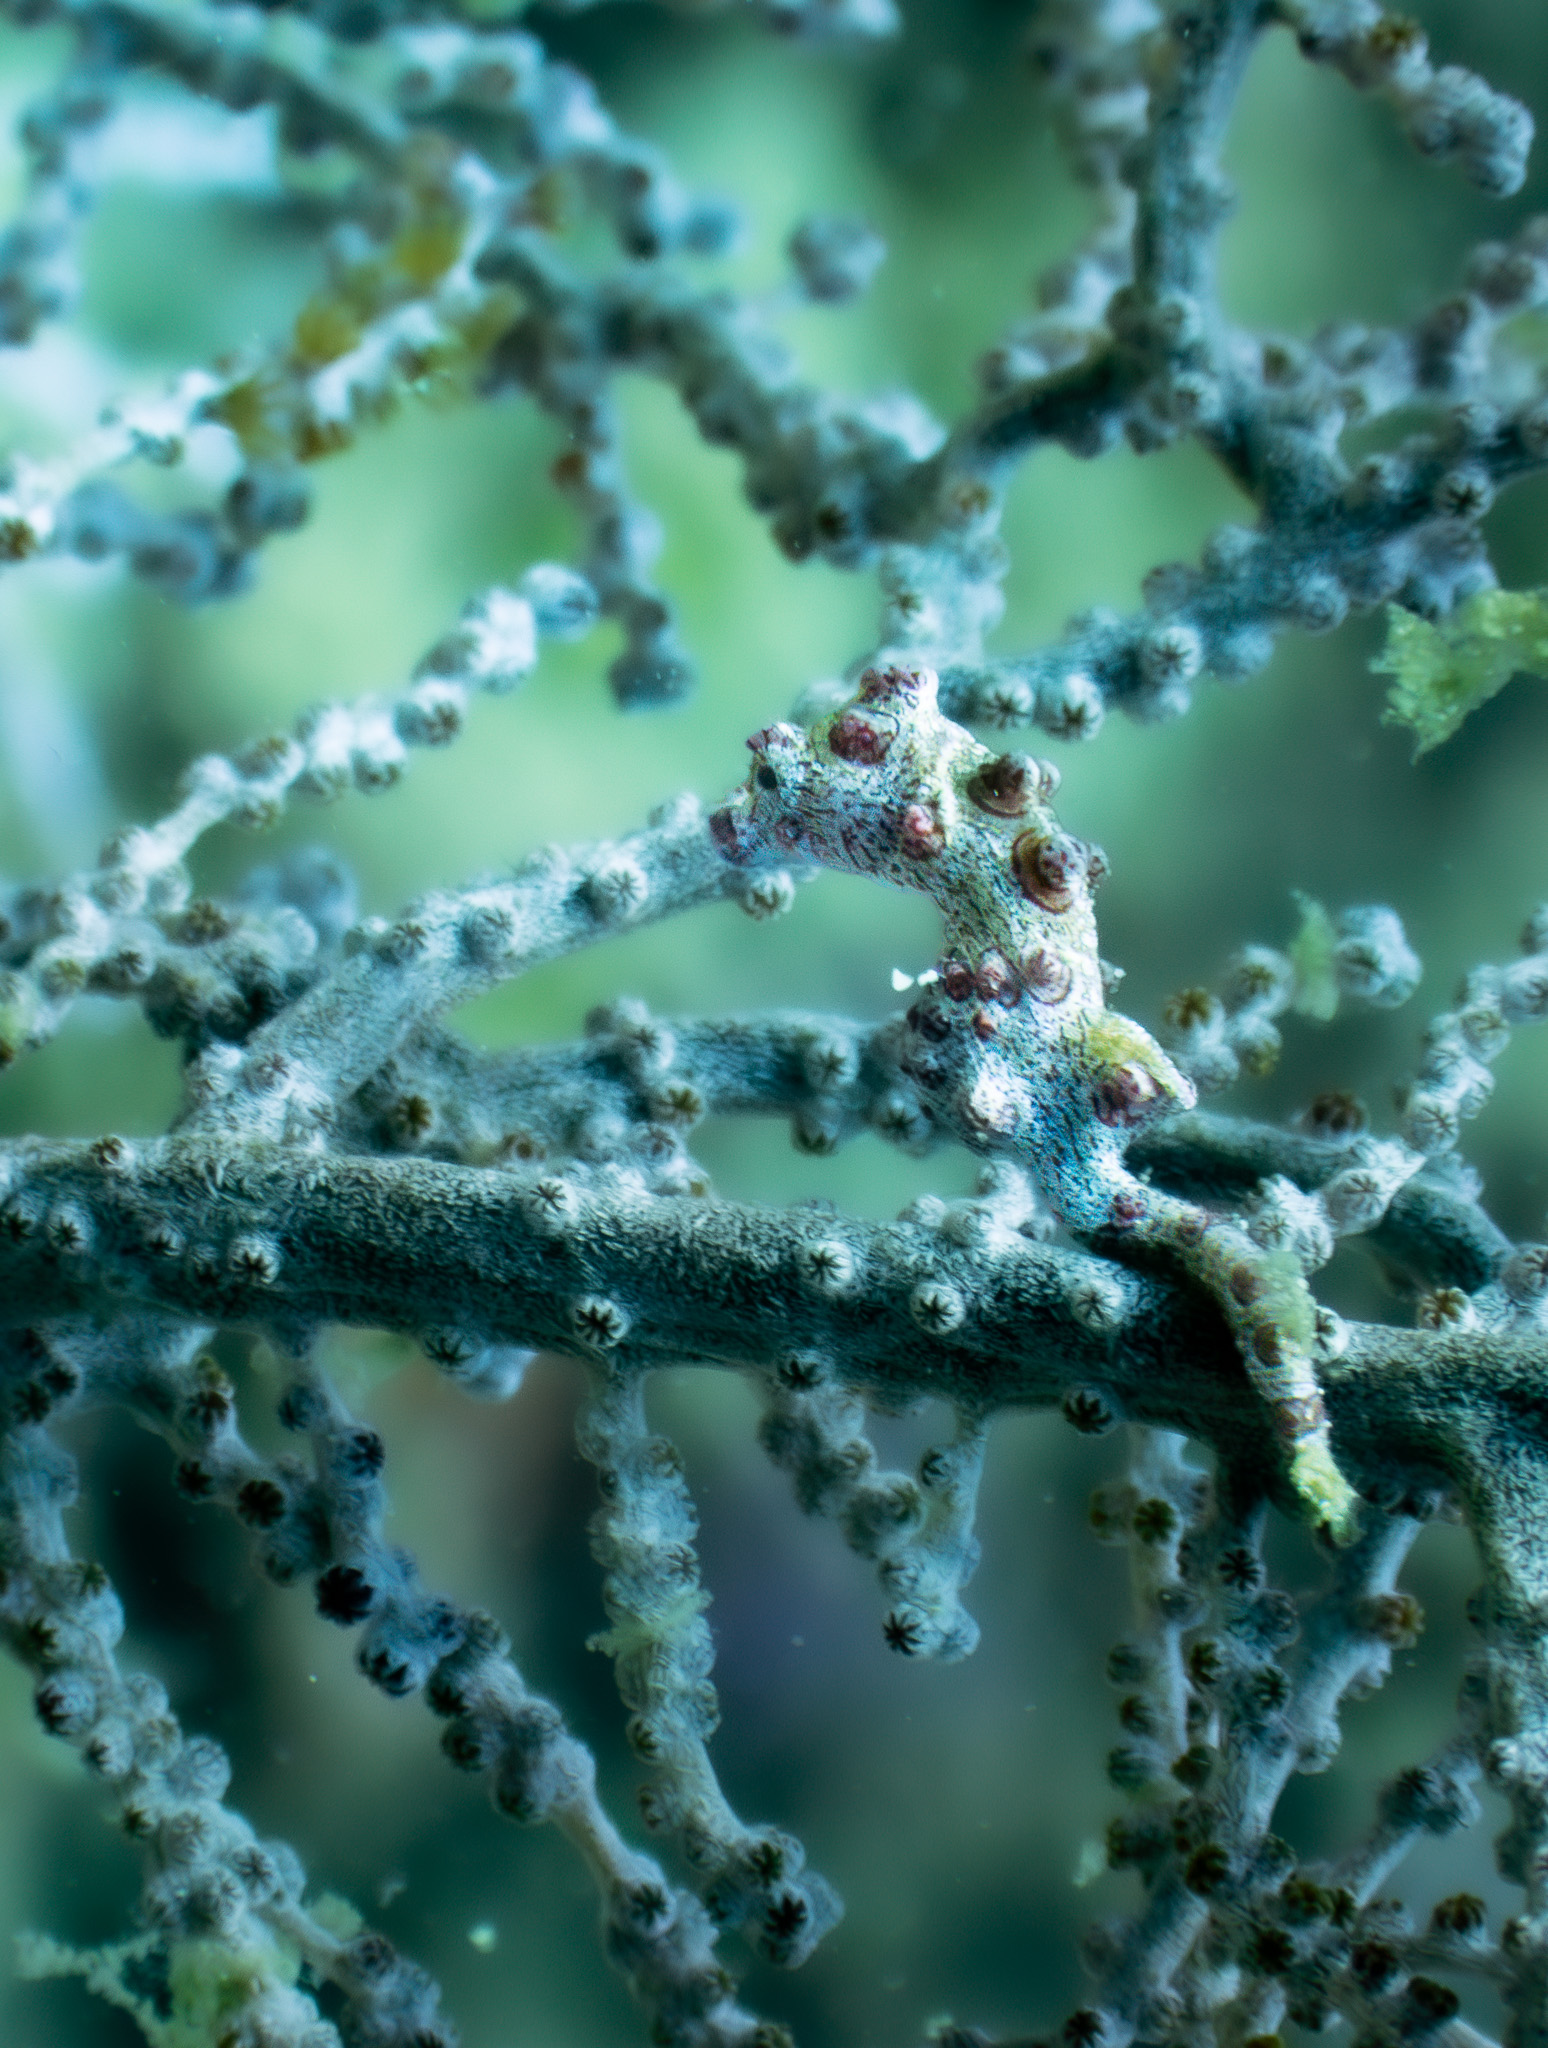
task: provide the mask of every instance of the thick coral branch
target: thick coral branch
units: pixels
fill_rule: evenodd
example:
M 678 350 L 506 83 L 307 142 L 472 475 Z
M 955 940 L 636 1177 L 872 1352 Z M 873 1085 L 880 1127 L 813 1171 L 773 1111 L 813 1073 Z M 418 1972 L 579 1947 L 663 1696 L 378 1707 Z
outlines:
M 413 1033 L 398 1055 L 341 1109 L 334 1138 L 343 1151 L 407 1151 L 472 1166 L 629 1156 L 651 1163 L 655 1187 L 690 1191 L 695 1169 L 681 1150 L 682 1135 L 708 1116 L 788 1116 L 798 1148 L 826 1155 L 865 1130 L 912 1151 L 926 1151 L 952 1137 L 931 1115 L 899 1061 L 912 1035 L 906 1016 L 873 1023 L 799 1010 L 705 1019 L 654 1018 L 639 1004 L 619 1003 L 593 1013 L 582 1044 L 481 1050 L 438 1026 Z M 1201 1110 L 1175 1115 L 1130 1136 L 1129 1165 L 1180 1197 L 1218 1207 L 1241 1207 L 1267 1182 L 1282 1179 L 1313 1195 L 1363 1163 L 1364 1114 L 1351 1098 L 1331 1092 L 1317 1101 L 1299 1129 Z M 1407 1179 L 1359 1226 L 1390 1272 L 1405 1275 L 1416 1288 L 1478 1290 L 1494 1280 L 1512 1245 L 1443 1157 Z M 1035 1238 L 1049 1219 L 1030 1210 L 1019 1227 Z
M 483 1342 L 571 1349 L 597 1320 L 582 1303 L 614 1302 L 623 1362 L 777 1367 L 795 1343 L 824 1352 L 845 1384 L 893 1399 L 954 1393 L 977 1407 L 1055 1404 L 1072 1385 L 1105 1385 L 1127 1415 L 1191 1433 L 1266 1473 L 1273 1464 L 1270 1436 L 1218 1314 L 1200 1294 L 1171 1280 L 1018 1237 L 964 1243 L 929 1227 L 679 1200 L 610 1199 L 541 1168 L 495 1173 L 416 1159 L 321 1158 L 299 1150 L 176 1140 L 9 1145 L 0 1226 L 5 1321 L 16 1326 L 121 1304 L 261 1328 L 338 1322 L 403 1331 L 465 1330 Z M 1539 1421 L 1530 1390 L 1547 1357 L 1544 1336 L 1351 1325 L 1348 1351 L 1323 1371 L 1336 1437 L 1361 1478 L 1392 1469 L 1462 1470 L 1477 1431 L 1462 1426 L 1474 1413 L 1534 1444 Z M 964 1313 L 947 1331 L 915 1314 L 914 1290 L 929 1280 L 952 1283 Z

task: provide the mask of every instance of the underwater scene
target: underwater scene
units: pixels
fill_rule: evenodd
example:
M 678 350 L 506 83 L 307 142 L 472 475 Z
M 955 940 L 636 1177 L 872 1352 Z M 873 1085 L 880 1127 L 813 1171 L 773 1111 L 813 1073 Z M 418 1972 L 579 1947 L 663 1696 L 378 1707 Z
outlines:
M 5 2048 L 1271 2048 L 1548 2048 L 1548 379 L 1548 10 L 1529 1 L 969 0 L 4 0 L 0 32 L 0 2038 Z

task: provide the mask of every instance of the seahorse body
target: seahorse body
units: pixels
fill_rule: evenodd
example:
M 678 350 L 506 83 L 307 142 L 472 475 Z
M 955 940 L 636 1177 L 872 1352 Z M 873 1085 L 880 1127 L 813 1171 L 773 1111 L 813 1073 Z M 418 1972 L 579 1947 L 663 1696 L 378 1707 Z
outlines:
M 779 723 L 751 736 L 752 772 L 710 823 L 724 857 L 742 865 L 790 859 L 884 879 L 931 895 L 943 915 L 944 945 L 935 980 L 909 1010 L 903 1066 L 938 1120 L 980 1151 L 1009 1153 L 1032 1169 L 1051 1207 L 1073 1231 L 1152 1247 L 1210 1290 L 1225 1313 L 1289 1454 L 1292 1481 L 1311 1512 L 1341 1536 L 1351 1531 L 1355 1498 L 1333 1461 L 1313 1360 L 1317 1308 L 1297 1267 L 1257 1247 L 1239 1226 L 1143 1184 L 1125 1165 L 1125 1146 L 1137 1126 L 1194 1105 L 1194 1087 L 1141 1025 L 1107 1007 L 1091 895 L 1108 867 L 1101 850 L 1066 833 L 1051 807 L 1058 772 L 1021 754 L 994 755 L 938 710 L 936 677 L 927 669 L 868 670 L 855 698 L 810 729 Z

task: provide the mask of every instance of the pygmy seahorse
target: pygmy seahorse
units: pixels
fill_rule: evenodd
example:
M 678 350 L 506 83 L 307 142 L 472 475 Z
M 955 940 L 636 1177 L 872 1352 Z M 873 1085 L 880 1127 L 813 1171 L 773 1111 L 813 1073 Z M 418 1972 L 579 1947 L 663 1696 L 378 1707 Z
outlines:
M 904 1066 L 937 1123 L 979 1151 L 1012 1155 L 1032 1171 L 1049 1205 L 1072 1231 L 1174 1265 L 1208 1290 L 1222 1310 L 1287 1454 L 1291 1483 L 1310 1514 L 1345 1540 L 1353 1530 L 1356 1498 L 1334 1461 L 1315 1366 L 1316 1303 L 1292 1257 L 1258 1247 L 1239 1224 L 1148 1185 L 1125 1165 L 1125 1146 L 1138 1125 L 1194 1105 L 1195 1089 L 1143 1026 L 1107 1007 L 1091 894 L 1107 869 L 1103 854 L 1063 829 L 1049 804 L 1059 779 L 1053 767 L 1018 754 L 995 755 L 938 710 L 936 676 L 926 668 L 868 669 L 855 698 L 807 730 L 781 722 L 752 735 L 749 779 L 709 821 L 722 855 L 738 865 L 791 860 L 862 874 L 928 893 L 942 913 L 945 945 L 935 980 L 909 1011 Z

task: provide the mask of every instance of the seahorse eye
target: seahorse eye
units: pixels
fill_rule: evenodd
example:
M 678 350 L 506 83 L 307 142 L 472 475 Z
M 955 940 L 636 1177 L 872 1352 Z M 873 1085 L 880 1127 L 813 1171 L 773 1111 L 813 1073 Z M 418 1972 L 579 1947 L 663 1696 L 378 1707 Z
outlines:
M 755 779 L 759 787 L 765 790 L 775 790 L 779 787 L 778 778 L 774 770 L 766 764 L 758 766 L 755 775 Z

